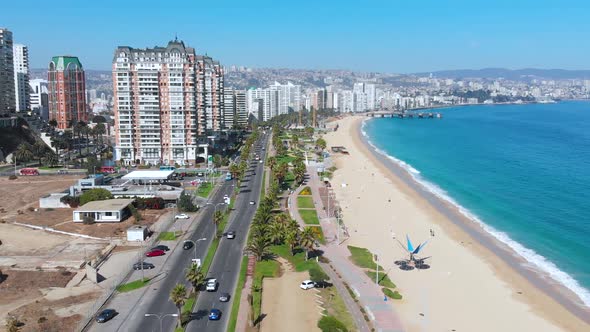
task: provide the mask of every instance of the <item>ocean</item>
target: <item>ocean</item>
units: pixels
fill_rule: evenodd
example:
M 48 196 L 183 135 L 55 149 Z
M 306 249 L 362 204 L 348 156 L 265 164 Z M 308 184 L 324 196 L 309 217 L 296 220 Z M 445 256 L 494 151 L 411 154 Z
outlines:
M 510 246 L 532 265 L 543 271 L 578 295 L 586 305 L 590 306 L 590 194 L 590 102 L 569 101 L 551 104 L 497 105 L 479 105 L 436 109 L 443 114 L 443 119 L 403 119 L 377 118 L 366 121 L 363 126 L 363 133 L 377 150 L 401 166 L 418 182 L 435 195 L 456 205 L 460 211 L 499 240 Z

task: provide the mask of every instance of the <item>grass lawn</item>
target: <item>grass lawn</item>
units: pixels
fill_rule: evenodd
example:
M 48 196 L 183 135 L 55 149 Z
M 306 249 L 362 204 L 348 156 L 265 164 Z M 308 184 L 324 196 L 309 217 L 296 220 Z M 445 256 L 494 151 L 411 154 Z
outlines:
M 298 209 L 299 213 L 303 220 L 306 224 L 317 225 L 319 225 L 319 220 L 317 214 L 315 210 L 306 210 Z
M 357 247 L 351 246 L 347 246 L 351 254 L 350 258 L 354 264 L 360 267 L 365 268 L 375 269 L 376 267 L 373 257 L 372 253 L 368 249 L 364 248 Z
M 235 293 L 233 295 L 232 301 L 232 305 L 227 332 L 234 332 L 236 327 L 237 315 L 239 310 L 241 297 L 242 293 L 242 289 L 243 289 L 246 281 L 246 277 L 248 262 L 248 257 L 244 256 L 242 260 L 240 272 L 238 281 Z
M 211 264 L 216 251 L 219 244 L 219 240 L 218 238 L 214 238 L 202 263 L 202 267 L 201 268 L 206 277 L 206 275 Z
M 255 273 L 253 281 L 253 290 L 252 294 L 253 298 L 253 303 L 254 317 L 258 318 L 261 312 L 262 286 L 262 281 L 264 277 L 277 277 L 279 273 L 280 269 L 280 265 L 277 261 L 271 260 L 261 261 L 256 263 L 255 269 Z
M 390 289 L 386 288 L 382 288 L 382 292 L 388 297 L 392 299 L 400 300 L 404 297 L 397 291 L 393 291 Z
M 196 297 L 194 295 L 190 296 L 189 297 L 184 304 L 182 308 L 182 312 L 192 312 L 192 309 L 194 304 L 196 300 Z
M 314 231 L 314 232 L 316 236 L 317 241 L 321 243 L 321 244 L 325 244 L 325 240 L 323 232 L 321 227 L 309 226 L 307 227 L 313 227 Z
M 261 189 L 260 197 L 265 197 L 266 193 L 266 187 L 265 189 L 266 183 L 266 179 L 265 181 L 266 175 L 266 171 L 267 170 L 263 169 L 263 175 Z
M 288 154 L 283 154 L 285 155 L 280 155 L 276 156 L 276 159 L 277 165 L 283 163 L 288 163 L 292 162 L 297 158 L 293 156 Z
M 204 183 L 200 184 L 197 190 L 197 195 L 204 198 L 207 198 L 211 192 L 213 188 L 213 186 L 211 183 L 207 182 L 208 183 Z
M 396 286 L 389 278 L 386 273 L 385 273 L 380 270 L 378 277 L 379 285 L 385 287 L 392 288 L 396 288 Z M 366 271 L 366 274 L 370 277 L 372 281 L 375 281 L 376 275 L 376 271 Z
M 348 310 L 341 297 L 339 293 L 335 287 L 328 287 L 330 288 L 319 289 L 323 300 L 325 309 L 324 314 L 334 317 L 345 325 L 348 331 L 356 331 L 356 324 L 355 324 L 352 316 Z
M 313 198 L 310 196 L 298 196 L 297 199 L 298 208 L 315 208 L 315 206 L 313 202 Z
M 162 232 L 161 234 L 160 232 L 158 239 L 161 240 L 168 241 L 172 241 L 176 239 L 176 234 L 173 232 Z
M 285 187 L 289 189 L 292 189 L 294 186 L 295 181 L 295 177 L 293 172 L 289 171 L 290 172 L 287 172 L 283 181 Z
M 274 245 L 276 246 L 271 246 L 270 251 L 276 255 L 280 256 L 288 260 L 292 264 L 295 269 L 295 271 L 300 272 L 309 270 L 310 268 L 318 266 L 316 261 L 313 259 L 305 260 L 305 251 L 299 250 L 298 252 L 296 249 L 296 255 L 291 255 L 289 247 L 286 245 Z
M 147 278 L 143 278 L 145 279 L 140 279 L 124 284 L 117 286 L 117 291 L 121 293 L 126 292 L 132 291 L 143 287 L 147 285 L 151 279 Z

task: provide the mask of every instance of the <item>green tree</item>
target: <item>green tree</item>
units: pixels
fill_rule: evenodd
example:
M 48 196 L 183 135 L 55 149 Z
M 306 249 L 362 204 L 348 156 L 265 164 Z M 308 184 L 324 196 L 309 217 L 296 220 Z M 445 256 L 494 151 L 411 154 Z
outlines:
M 59 126 L 58 125 L 57 120 L 55 119 L 51 119 L 51 121 L 50 119 L 48 123 L 55 131 L 55 127 Z
M 213 216 L 213 222 L 215 225 L 216 233 L 217 237 L 221 231 L 224 231 L 218 229 L 222 221 L 223 221 L 224 215 L 223 211 L 215 211 L 214 215 Z
M 262 235 L 252 236 L 248 244 L 247 249 L 255 256 L 257 261 L 260 261 L 270 253 L 269 249 L 271 245 L 270 240 L 266 236 Z
M 46 164 L 50 166 L 51 167 L 55 167 L 58 163 L 58 156 L 53 151 L 49 150 L 48 149 L 45 153 L 44 157 Z
M 199 209 L 194 204 L 191 195 L 184 193 L 182 193 L 178 201 L 177 205 L 180 211 L 183 212 L 195 212 Z
M 220 168 L 223 164 L 223 159 L 221 155 L 217 154 L 213 156 L 213 163 L 215 168 Z
M 318 138 L 316 142 L 316 146 L 323 151 L 326 147 L 327 145 L 326 141 L 322 138 Z
M 107 190 L 102 188 L 96 188 L 85 191 L 80 197 L 80 205 L 84 205 L 85 204 L 92 201 L 97 201 L 111 199 L 113 198 L 112 194 Z
M 182 308 L 187 298 L 187 292 L 186 287 L 182 284 L 176 284 L 174 288 L 172 290 L 170 294 L 170 300 L 174 303 L 178 310 L 178 327 L 181 323 L 181 320 Z
M 299 137 L 297 135 L 293 135 L 291 139 L 291 150 L 294 150 L 298 148 L 299 146 Z
M 284 238 L 285 231 L 285 227 L 283 223 L 282 222 L 277 220 L 273 220 L 268 227 L 268 233 L 269 239 L 272 244 L 279 244 L 283 242 Z
M 39 140 L 39 141 L 34 142 L 36 143 L 31 147 L 31 151 L 36 158 L 37 158 L 39 165 L 42 165 L 42 160 L 46 153 L 47 149 L 47 147 L 45 143 Z
M 319 329 L 323 332 L 348 332 L 346 326 L 341 322 L 334 317 L 330 316 L 324 316 L 318 321 L 317 325 Z
M 205 281 L 205 277 L 200 268 L 196 263 L 192 263 L 188 269 L 186 274 L 186 278 L 191 284 L 193 288 L 195 293 L 197 293 L 198 292 L 200 287 L 203 283 Z
M 306 252 L 306 261 L 309 257 L 309 252 L 313 250 L 314 250 L 316 239 L 316 235 L 312 227 L 306 227 L 301 233 L 300 235 L 299 244 Z
M 294 253 L 294 249 L 299 245 L 299 230 L 297 229 L 295 230 L 290 230 L 286 232 L 284 239 L 285 245 L 286 243 L 289 247 L 291 255 L 295 254 Z
M 93 131 L 99 139 L 100 144 L 104 143 L 103 142 L 102 134 L 103 136 L 106 132 L 106 129 L 103 123 L 98 123 L 93 129 Z
M 267 163 L 272 173 L 277 164 L 277 162 L 276 157 L 272 156 L 267 158 Z
M 32 152 L 31 151 L 30 145 L 26 143 L 20 143 L 14 153 L 18 163 L 18 161 L 24 162 L 26 168 L 26 163 L 31 160 L 34 156 Z

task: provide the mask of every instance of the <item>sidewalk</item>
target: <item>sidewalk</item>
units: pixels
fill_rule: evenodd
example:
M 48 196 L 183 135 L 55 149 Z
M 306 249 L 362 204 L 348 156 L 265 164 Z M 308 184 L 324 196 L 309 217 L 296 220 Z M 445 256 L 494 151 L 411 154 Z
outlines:
M 334 218 L 329 217 L 320 194 L 320 188 L 321 184 L 314 167 L 307 167 L 310 178 L 308 184 L 312 193 L 314 203 L 327 244 L 319 247 L 324 252 L 323 256 L 329 259 L 331 264 L 356 295 L 359 300 L 359 304 L 363 307 L 376 330 L 382 332 L 397 332 L 404 331 L 401 321 L 390 300 L 385 297 L 379 286 L 369 279 L 363 271 L 349 260 L 350 253 L 345 245 L 339 245 L 336 240 L 337 226 Z M 289 196 L 289 211 L 291 215 L 302 227 L 306 226 L 299 214 L 297 207 L 297 196 L 304 187 L 300 187 Z M 345 299 L 345 303 L 353 301 L 348 291 L 343 292 L 339 292 Z M 361 310 L 351 310 L 351 315 L 356 316 Z M 358 326 L 361 332 L 363 326 Z M 330 202 L 330 209 L 334 204 Z
M 249 298 L 251 294 L 252 285 L 253 281 L 254 269 L 256 261 L 254 256 L 248 256 L 248 264 L 246 276 L 246 281 L 243 289 L 242 289 L 239 307 L 238 314 L 236 320 L 236 327 L 235 331 L 239 332 L 243 332 L 247 330 L 249 317 L 248 316 L 250 312 L 250 307 Z

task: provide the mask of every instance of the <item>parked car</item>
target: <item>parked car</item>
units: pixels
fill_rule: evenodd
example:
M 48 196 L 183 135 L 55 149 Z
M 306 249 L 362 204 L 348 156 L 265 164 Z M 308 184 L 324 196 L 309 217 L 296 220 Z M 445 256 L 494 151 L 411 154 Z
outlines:
M 191 241 L 184 241 L 183 244 L 183 249 L 186 250 L 191 249 L 193 246 L 193 242 Z
M 155 268 L 155 265 L 147 262 L 143 262 L 143 269 L 151 269 Z M 140 262 L 136 262 L 138 263 L 133 264 L 133 269 L 136 270 L 141 270 L 142 268 L 142 263 Z
M 158 249 L 154 249 L 156 250 L 151 250 L 146 253 L 146 256 L 149 257 L 153 257 L 165 255 L 165 251 Z
M 212 279 L 208 279 L 206 285 L 206 291 L 207 291 L 211 292 L 216 291 L 218 285 L 217 282 L 218 281 L 214 278 L 210 278 Z
M 183 213 L 184 214 L 179 214 L 175 215 L 175 219 L 189 219 L 189 216 L 188 215 Z
M 168 246 L 164 245 L 158 245 L 154 247 L 153 246 L 152 250 L 159 250 L 168 251 L 170 250 Z
M 96 322 L 99 323 L 104 323 L 108 321 L 113 318 L 116 314 L 116 311 L 113 309 L 105 309 L 99 313 L 96 318 Z
M 219 296 L 219 301 L 222 302 L 228 302 L 230 297 L 230 294 L 228 293 L 221 293 L 220 298 Z
M 209 314 L 208 316 L 209 320 L 219 320 L 221 316 L 221 311 L 218 309 L 211 309 Z
M 300 284 L 300 288 L 304 290 L 310 289 L 315 287 L 315 283 L 311 280 L 305 280 Z
M 228 231 L 226 235 L 226 238 L 229 239 L 234 239 L 235 237 L 235 231 Z

